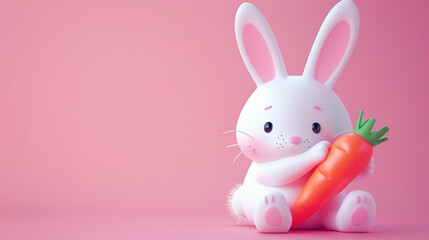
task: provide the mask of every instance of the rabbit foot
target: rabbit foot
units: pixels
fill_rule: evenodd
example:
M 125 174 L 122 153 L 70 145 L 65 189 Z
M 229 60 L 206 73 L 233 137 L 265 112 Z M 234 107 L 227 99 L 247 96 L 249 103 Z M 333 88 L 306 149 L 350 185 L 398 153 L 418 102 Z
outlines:
M 336 218 L 337 230 L 345 232 L 368 232 L 372 226 L 374 222 L 376 213 L 376 205 L 374 199 L 368 192 L 359 190 L 351 192 L 346 196 L 341 205 L 338 211 Z
M 284 197 L 280 193 L 276 192 L 272 192 L 264 196 L 264 197 L 255 207 L 254 218 L 254 222 L 258 232 L 273 233 L 279 233 L 288 232 L 291 226 L 292 220 L 291 212 L 287 203 Z

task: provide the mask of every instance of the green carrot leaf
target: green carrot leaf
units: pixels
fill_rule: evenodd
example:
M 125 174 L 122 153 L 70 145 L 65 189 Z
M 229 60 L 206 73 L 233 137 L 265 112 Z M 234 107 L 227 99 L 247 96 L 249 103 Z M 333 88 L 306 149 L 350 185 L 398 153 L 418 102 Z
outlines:
M 365 120 L 362 124 L 363 112 L 364 111 L 360 111 L 357 122 L 355 128 L 353 132 L 356 134 L 360 135 L 362 137 L 369 143 L 373 146 L 375 146 L 379 144 L 388 140 L 388 138 L 381 138 L 389 131 L 389 127 L 385 126 L 377 131 L 371 132 L 374 125 L 376 121 L 375 118 Z

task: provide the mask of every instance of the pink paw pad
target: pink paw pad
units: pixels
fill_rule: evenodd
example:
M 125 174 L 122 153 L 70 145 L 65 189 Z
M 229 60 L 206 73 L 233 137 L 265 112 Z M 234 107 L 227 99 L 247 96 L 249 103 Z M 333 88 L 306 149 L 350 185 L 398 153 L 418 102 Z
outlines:
M 282 217 L 279 211 L 276 207 L 271 206 L 266 209 L 264 216 L 266 223 L 267 223 L 272 226 L 278 226 L 280 225 L 282 221 Z
M 352 214 L 351 221 L 351 223 L 355 226 L 360 226 L 364 224 L 367 221 L 368 217 L 368 212 L 366 208 L 362 206 L 360 206 L 354 210 Z
M 337 213 L 336 222 L 337 229 L 344 232 L 368 232 L 372 227 L 374 223 L 376 212 L 376 208 L 375 201 L 372 196 L 368 193 L 359 189 L 348 194 L 345 198 Z
M 277 192 L 273 192 L 270 194 L 265 195 L 263 199 L 255 205 L 254 214 L 254 221 L 256 228 L 258 232 L 273 233 L 283 233 L 289 231 L 292 222 L 292 218 L 290 210 L 286 200 L 283 195 Z
M 363 196 L 362 201 L 362 202 L 367 204 L 370 205 L 370 199 L 365 196 Z M 356 199 L 356 203 L 360 203 L 361 201 L 361 200 L 360 196 L 357 196 Z

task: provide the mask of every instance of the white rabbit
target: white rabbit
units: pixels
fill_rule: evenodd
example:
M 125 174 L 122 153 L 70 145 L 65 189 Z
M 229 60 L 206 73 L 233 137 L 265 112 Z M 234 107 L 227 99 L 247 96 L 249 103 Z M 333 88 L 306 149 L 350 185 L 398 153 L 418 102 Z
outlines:
M 327 16 L 316 38 L 302 76 L 288 76 L 274 36 L 265 18 L 257 8 L 249 3 L 242 4 L 237 11 L 235 23 L 236 38 L 241 56 L 257 87 L 244 106 L 239 117 L 236 130 L 237 141 L 242 153 L 253 161 L 247 173 L 243 185 L 233 189 L 230 201 L 232 211 L 237 217 L 245 218 L 254 225 L 259 232 L 289 232 L 292 219 L 290 208 L 316 166 L 324 160 L 332 143 L 340 136 L 353 128 L 346 109 L 332 87 L 349 59 L 357 38 L 359 23 L 358 9 L 351 0 L 343 0 L 336 5 Z M 366 191 L 354 191 L 346 195 L 344 190 L 315 214 L 297 228 L 325 228 L 349 232 L 367 232 L 374 223 L 376 210 L 374 198 Z M 373 158 L 370 162 L 362 175 L 371 175 L 373 170 Z

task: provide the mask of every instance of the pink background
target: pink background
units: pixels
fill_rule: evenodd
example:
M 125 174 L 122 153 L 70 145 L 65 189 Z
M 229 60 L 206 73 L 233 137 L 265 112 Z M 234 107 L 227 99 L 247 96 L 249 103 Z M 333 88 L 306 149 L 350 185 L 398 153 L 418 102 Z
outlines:
M 254 84 L 241 59 L 235 42 L 234 27 L 235 12 L 242 1 L 48 1 L 0 1 L 0 239 L 130 239 L 142 237 L 185 237 L 212 236 L 216 238 L 285 236 L 256 234 L 254 228 L 234 226 L 225 209 L 225 195 L 234 184 L 242 182 L 250 162 L 242 156 L 235 165 L 230 164 L 238 150 L 225 149 L 226 145 L 234 143 L 234 135 L 223 136 L 222 132 L 234 128 L 242 106 L 255 88 Z M 429 177 L 429 110 L 429 1 L 364 1 L 356 0 L 361 19 L 359 37 L 352 57 L 334 88 L 350 112 L 354 123 L 359 109 L 364 109 L 366 116 L 375 116 L 378 121 L 376 128 L 388 123 L 390 140 L 375 149 L 375 176 L 352 184 L 351 189 L 366 189 L 376 197 L 378 215 L 373 231 L 364 237 L 427 236 L 429 232 L 422 230 L 428 223 Z M 301 75 L 319 26 L 337 0 L 321 1 L 295 0 L 291 1 L 252 1 L 265 15 L 275 34 L 289 75 Z M 313 236 L 344 237 L 341 233 L 325 231 L 302 232 L 291 231 L 295 237 Z M 363 235 L 348 234 L 357 238 Z

